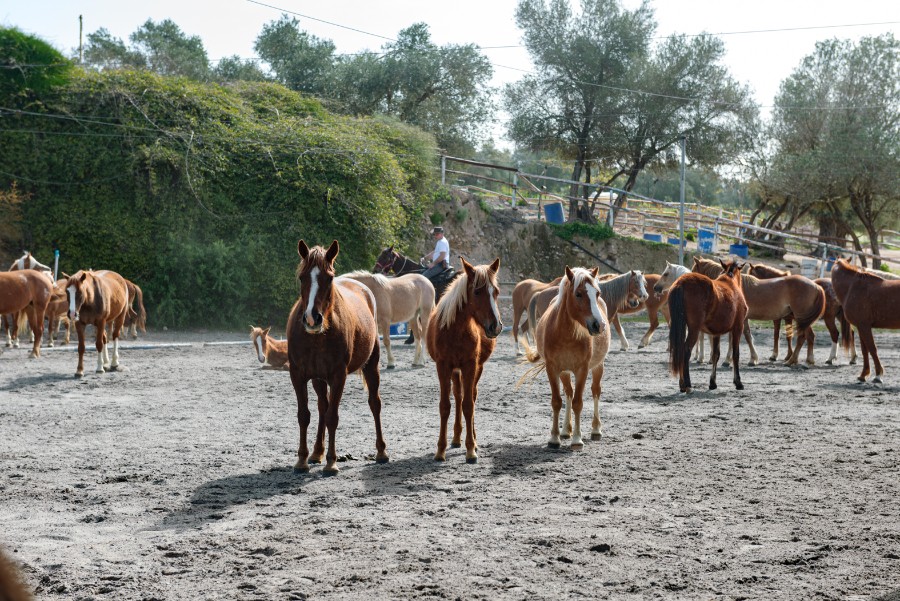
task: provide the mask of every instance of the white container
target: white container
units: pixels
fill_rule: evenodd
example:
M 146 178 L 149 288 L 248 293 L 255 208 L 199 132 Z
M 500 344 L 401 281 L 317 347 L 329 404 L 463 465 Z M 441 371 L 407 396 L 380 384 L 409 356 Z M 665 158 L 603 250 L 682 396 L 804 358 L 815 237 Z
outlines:
M 801 274 L 811 279 L 814 279 L 818 277 L 818 260 L 813 258 L 803 258 L 801 262 Z

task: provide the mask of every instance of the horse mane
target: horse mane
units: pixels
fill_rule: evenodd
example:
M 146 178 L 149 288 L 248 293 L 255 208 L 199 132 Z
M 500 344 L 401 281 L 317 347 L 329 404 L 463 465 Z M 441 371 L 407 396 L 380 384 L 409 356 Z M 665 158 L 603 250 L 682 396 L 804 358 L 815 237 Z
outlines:
M 436 316 L 440 328 L 447 329 L 455 322 L 456 315 L 460 312 L 467 302 L 468 274 L 464 270 L 457 278 L 453 280 L 436 306 Z M 491 274 L 488 265 L 473 266 L 474 272 L 474 286 L 478 288 L 489 283 L 496 288 L 500 288 L 496 279 L 496 274 Z
M 604 281 L 599 282 L 595 282 L 604 300 L 608 304 L 620 309 L 627 297 L 630 286 L 631 271 L 625 273 Z
M 355 270 L 342 275 L 341 277 L 356 279 L 359 278 L 364 278 L 373 280 L 375 284 L 383 288 L 388 286 L 390 282 L 389 278 L 380 273 L 372 273 L 365 270 Z
M 550 307 L 557 305 L 561 305 L 563 299 L 570 289 L 578 288 L 586 280 L 599 290 L 602 283 L 598 283 L 589 270 L 580 267 L 572 268 L 574 277 L 571 282 L 568 277 L 563 277 L 559 285 L 559 290 L 557 296 L 552 300 L 550 305 L 547 310 L 549 313 Z M 576 339 L 588 338 L 590 335 L 586 327 L 578 321 L 572 320 L 573 328 L 572 332 Z
M 842 268 L 856 275 L 860 279 L 867 280 L 871 282 L 882 282 L 886 281 L 885 278 L 879 276 L 873 273 L 871 273 L 861 268 L 855 266 L 843 259 L 838 259 L 838 265 Z
M 296 271 L 296 279 L 299 280 L 308 271 L 315 267 L 319 267 L 322 271 L 326 271 L 329 266 L 328 262 L 326 259 L 326 250 L 320 246 L 315 246 L 308 250 L 310 251 L 306 259 L 301 259 Z

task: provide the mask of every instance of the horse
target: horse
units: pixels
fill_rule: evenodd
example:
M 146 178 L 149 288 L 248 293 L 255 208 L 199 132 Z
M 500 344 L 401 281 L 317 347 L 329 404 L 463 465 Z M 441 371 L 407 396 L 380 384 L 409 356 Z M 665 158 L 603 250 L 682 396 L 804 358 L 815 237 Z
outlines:
M 532 297 L 536 294 L 552 286 L 558 286 L 562 278 L 562 275 L 549 283 L 545 283 L 534 279 L 525 279 L 515 285 L 512 295 L 513 318 L 512 331 L 516 355 L 522 355 L 519 345 L 520 322 L 524 313 L 527 317 L 522 323 L 521 333 L 527 337 L 529 331 L 528 327 L 527 312 L 528 305 Z
M 6 335 L 6 346 L 11 347 L 18 348 L 19 344 L 18 338 L 11 335 L 13 321 L 17 324 L 15 330 L 17 331 L 25 327 L 25 314 L 20 312 L 16 314 L 0 314 L 0 327 L 2 327 Z M 49 266 L 43 264 L 36 260 L 30 252 L 26 251 L 23 256 L 13 262 L 7 271 L 16 271 L 20 270 L 31 269 L 44 273 L 49 278 L 52 284 L 52 271 Z
M 47 329 L 48 346 L 53 348 L 60 325 L 65 321 L 65 336 L 63 344 L 69 344 L 74 324 L 66 316 L 68 309 L 68 302 L 66 292 L 66 285 L 68 277 L 58 279 L 54 284 L 52 291 L 52 295 L 45 314 L 48 322 Z
M 591 440 L 599 440 L 602 436 L 599 407 L 604 361 L 609 349 L 611 337 L 606 305 L 596 278 L 598 269 L 570 268 L 566 266 L 565 276 L 558 288 L 557 294 L 538 322 L 534 331 L 536 351 L 528 349 L 527 360 L 537 365 L 528 370 L 519 382 L 535 377 L 542 371 L 546 371 L 550 386 L 552 418 L 548 448 L 560 448 L 559 414 L 562 407 L 560 381 L 566 393 L 566 421 L 563 431 L 568 435 L 573 411 L 574 415 L 570 446 L 572 450 L 581 450 L 583 446 L 580 424 L 584 390 L 588 372 L 592 375 L 591 389 L 594 405 Z M 569 374 L 575 375 L 575 386 L 572 390 Z
M 455 279 L 432 312 L 427 327 L 426 345 L 429 354 L 434 360 L 440 388 L 439 410 L 440 428 L 434 461 L 445 461 L 447 444 L 447 424 L 451 408 L 450 398 L 451 388 L 455 399 L 455 416 L 454 433 L 451 445 L 455 448 L 460 446 L 463 414 L 466 422 L 466 463 L 476 463 L 478 458 L 474 414 L 478 391 L 477 386 L 486 362 L 492 354 L 503 326 L 498 308 L 499 286 L 497 281 L 500 259 L 496 259 L 489 265 L 472 266 L 464 258 L 460 258 L 462 266 L 461 276 Z
M 335 278 L 334 262 L 339 252 L 339 243 L 335 239 L 327 250 L 318 245 L 310 249 L 302 239 L 298 241 L 300 261 L 297 270 L 300 294 L 289 315 L 286 333 L 290 376 L 297 400 L 300 437 L 295 472 L 308 472 L 310 463 L 320 463 L 324 454 L 326 459 L 323 475 L 338 474 L 335 436 L 339 418 L 339 406 L 348 374 L 361 370 L 364 382 L 368 390 L 368 403 L 374 419 L 376 435 L 376 463 L 389 462 L 382 433 L 379 361 L 380 353 L 377 330 L 375 297 L 367 287 L 356 280 Z M 308 384 L 311 380 L 317 396 L 319 419 L 315 443 L 311 456 L 307 444 L 307 431 L 310 421 L 308 402 Z M 326 427 L 329 435 L 327 455 L 324 445 Z
M 813 281 L 822 288 L 825 294 L 825 310 L 822 317 L 832 341 L 831 353 L 825 363 L 832 366 L 836 359 L 839 343 L 840 331 L 835 322 L 837 318 L 842 325 L 845 320 L 841 304 L 836 295 L 830 278 L 818 278 Z M 789 271 L 779 269 L 763 264 L 750 264 L 750 274 L 761 279 L 768 279 L 792 275 Z M 850 339 L 849 345 L 850 349 L 850 364 L 856 364 L 857 358 L 852 328 L 848 327 L 844 331 L 848 332 Z M 788 356 L 792 355 L 791 344 L 791 337 L 787 337 L 788 347 Z M 779 328 L 776 321 L 775 333 L 777 337 Z M 794 317 L 789 316 L 785 321 Z
M 742 289 L 741 265 L 733 261 L 723 265 L 724 273 L 714 280 L 701 273 L 691 273 L 680 276 L 669 289 L 670 326 L 669 367 L 671 373 L 679 378 L 679 390 L 684 393 L 692 392 L 690 373 L 690 353 L 702 332 L 712 335 L 712 367 L 709 390 L 717 389 L 716 374 L 720 351 L 719 346 L 721 335 L 731 334 L 730 345 L 733 358 L 734 383 L 737 390 L 743 389 L 739 371 L 739 341 L 748 313 L 748 308 Z
M 670 319 L 667 301 L 668 297 L 668 288 L 674 280 L 669 281 L 662 290 L 658 288 L 661 279 L 665 277 L 668 271 L 677 267 L 687 272 L 687 268 L 667 263 L 667 269 L 661 274 L 645 274 L 645 278 L 648 295 L 647 299 L 634 308 L 627 306 L 621 308 L 619 312 L 624 315 L 634 314 L 646 309 L 649 320 L 649 326 L 638 345 L 638 349 L 647 347 L 650 343 L 653 335 L 659 324 L 658 315 L 661 311 L 667 324 Z M 611 318 L 611 322 L 618 332 L 620 328 L 618 313 Z
M 900 303 L 900 281 L 886 280 L 856 268 L 843 259 L 838 259 L 833 268 L 831 277 L 835 292 L 841 303 L 847 322 L 857 328 L 863 359 L 863 368 L 858 378 L 859 382 L 865 382 L 870 373 L 869 356 L 873 359 L 875 370 L 874 384 L 881 384 L 884 371 L 878 356 L 872 331 L 872 327 L 896 329 L 900 328 L 900 314 L 895 309 Z M 842 339 L 846 349 L 850 343 L 846 337 Z
M 799 355 L 804 340 L 808 343 L 807 356 L 807 364 L 814 365 L 813 347 L 815 336 L 812 326 L 821 316 L 825 309 L 825 295 L 823 289 L 804 276 L 794 275 L 766 280 L 762 280 L 748 274 L 741 274 L 742 288 L 748 307 L 747 319 L 779 321 L 792 313 L 797 324 L 793 329 L 802 333 L 805 338 L 798 338 L 796 347 L 785 363 L 792 366 L 798 364 Z M 717 277 L 722 271 L 722 266 L 706 259 L 695 257 L 693 271 L 704 274 L 711 278 Z M 744 327 L 744 334 L 751 351 L 751 365 L 758 365 L 758 357 L 748 323 Z M 777 359 L 778 338 L 776 337 L 771 361 Z M 723 364 L 727 366 L 731 360 L 730 352 Z
M 889 280 L 900 280 L 900 275 L 890 272 L 879 269 L 865 267 L 860 269 L 870 275 L 874 275 L 882 279 Z
M 66 289 L 68 304 L 68 318 L 75 322 L 75 328 L 78 335 L 78 363 L 75 377 L 83 377 L 84 373 L 83 359 L 86 347 L 85 332 L 87 325 L 94 325 L 96 332 L 96 348 L 98 355 L 96 373 L 117 370 L 119 366 L 118 341 L 130 304 L 128 289 L 125 278 L 115 272 L 107 270 L 93 271 L 81 270 L 70 277 L 66 283 Z M 109 352 L 106 325 L 111 322 L 112 353 Z
M 270 327 L 263 329 L 258 327 L 250 326 L 251 330 L 250 335 L 252 344 L 257 354 L 259 362 L 272 368 L 287 369 L 288 355 L 287 344 L 287 340 L 277 340 L 269 335 Z
M 407 274 L 399 277 L 389 278 L 381 274 L 375 274 L 364 271 L 353 271 L 339 277 L 353 279 L 366 285 L 374 294 L 376 302 L 378 327 L 381 333 L 387 357 L 387 370 L 396 367 L 391 347 L 390 328 L 391 323 L 408 322 L 415 342 L 415 353 L 412 366 L 424 366 L 423 339 L 428 319 L 434 306 L 434 286 L 427 278 L 419 274 Z
M 40 358 L 40 346 L 42 337 L 44 316 L 52 294 L 52 282 L 44 273 L 30 269 L 24 269 L 11 272 L 0 272 L 0 314 L 17 314 L 21 312 L 27 316 L 34 337 L 33 348 L 28 357 L 35 358 Z M 12 335 L 13 339 L 18 339 L 19 319 L 14 319 L 12 323 Z
M 646 302 L 648 297 L 646 280 L 640 271 L 631 271 L 615 276 L 600 276 L 596 278 L 596 283 L 606 306 L 607 318 L 611 324 L 616 321 L 618 312 L 626 307 L 635 308 L 639 306 L 640 302 Z M 532 297 L 528 312 L 529 327 L 533 333 L 538 320 L 542 316 L 558 293 L 558 287 L 550 287 Z M 628 344 L 620 325 L 617 331 L 620 338 L 621 350 L 628 350 Z
M 19 568 L 5 552 L 0 549 L 0 600 L 7 601 L 32 601 L 34 598 L 30 587 L 26 582 L 21 573 Z
M 133 340 L 137 338 L 137 332 L 139 328 L 141 332 L 146 333 L 146 320 L 147 314 L 143 302 L 143 297 L 142 288 L 130 280 L 126 279 L 126 284 L 128 288 L 129 296 L 131 303 L 124 324 L 126 332 L 130 331 L 130 335 Z M 137 308 L 133 309 L 136 303 Z

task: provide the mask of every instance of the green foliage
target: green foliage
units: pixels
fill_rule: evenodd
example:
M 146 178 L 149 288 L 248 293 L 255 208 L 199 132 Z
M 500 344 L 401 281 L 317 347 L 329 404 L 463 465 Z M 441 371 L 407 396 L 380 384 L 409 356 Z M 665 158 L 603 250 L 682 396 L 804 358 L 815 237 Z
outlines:
M 200 36 L 186 35 L 175 22 L 166 19 L 157 23 L 149 19 L 130 36 L 131 47 L 126 47 L 121 39 L 113 37 L 108 30 L 102 28 L 88 35 L 84 54 L 85 64 L 103 70 L 122 68 L 138 68 L 147 69 L 161 75 L 184 76 L 196 80 L 205 80 L 209 74 L 208 58 Z
M 371 267 L 381 247 L 418 238 L 433 201 L 433 139 L 419 131 L 387 121 L 333 116 L 320 103 L 272 83 L 235 82 L 225 86 L 120 70 L 107 72 L 85 72 L 43 96 L 37 112 L 78 117 L 71 119 L 24 115 L 10 116 L 7 130 L 0 130 L 0 191 L 17 181 L 22 196 L 22 233 L 39 259 L 50 256 L 54 240 L 61 250 L 61 269 L 71 273 L 81 268 L 112 269 L 141 284 L 152 323 L 174 326 L 192 325 L 243 326 L 248 321 L 283 324 L 296 297 L 297 239 L 321 245 L 340 240 L 339 271 Z
M 579 221 L 573 221 L 562 224 L 556 224 L 548 223 L 556 235 L 562 239 L 571 241 L 576 237 L 584 237 L 596 241 L 601 241 L 616 237 L 612 228 L 605 224 L 590 224 Z
M 468 215 L 468 210 L 464 208 L 458 208 L 455 213 L 455 218 L 458 223 L 464 222 Z
M 255 42 L 254 49 L 271 67 L 280 82 L 290 89 L 318 94 L 326 94 L 329 88 L 328 82 L 334 67 L 335 55 L 335 44 L 329 40 L 323 40 L 300 29 L 298 19 L 282 15 L 281 19 L 266 24 Z
M 5 108 L 15 102 L 13 96 L 30 94 L 37 95 L 43 93 L 56 86 L 65 84 L 72 71 L 72 64 L 60 53 L 47 43 L 36 37 L 28 35 L 15 28 L 0 27 L 0 101 Z
M 430 216 L 430 220 L 432 225 L 436 226 L 441 225 L 444 221 L 444 215 L 438 211 L 434 211 Z

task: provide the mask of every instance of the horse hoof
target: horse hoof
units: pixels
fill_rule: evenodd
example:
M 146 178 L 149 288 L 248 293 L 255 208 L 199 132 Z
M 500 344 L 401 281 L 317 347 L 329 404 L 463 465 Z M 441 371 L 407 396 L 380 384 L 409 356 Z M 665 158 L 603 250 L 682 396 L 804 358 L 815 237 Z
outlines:
M 573 451 L 582 451 L 584 447 L 584 443 L 572 443 L 569 448 Z
M 436 462 L 445 462 L 446 458 L 445 454 L 439 453 L 435 455 L 434 460 Z
M 596 432 L 591 434 L 591 440 L 594 441 L 598 441 L 602 439 L 602 433 Z
M 293 473 L 296 474 L 308 473 L 309 471 L 309 466 L 307 465 L 302 465 L 298 464 L 293 467 Z
M 735 386 L 737 390 L 744 390 L 744 386 L 743 384 L 739 382 L 740 383 L 736 383 Z
M 335 466 L 326 466 L 322 471 L 322 475 L 326 477 L 334 476 L 338 474 L 340 470 Z
M 560 438 L 566 440 L 571 438 L 571 434 L 569 433 L 565 433 L 560 435 Z
M 450 447 L 453 448 L 459 448 L 461 447 L 461 443 L 459 442 L 451 442 Z
M 857 360 L 858 359 L 854 358 L 850 360 L 849 364 L 851 365 L 855 365 L 857 364 Z
M 82 378 L 84 377 L 84 373 L 82 372 L 76 372 L 74 376 L 76 378 Z
M 876 376 L 872 381 L 873 384 L 879 385 L 883 384 L 882 378 L 880 376 Z
M 112 365 L 107 368 L 107 371 L 116 371 L 119 369 L 119 365 Z
M 834 365 L 834 361 L 830 359 L 828 360 L 826 360 L 825 364 L 830 366 Z
M 476 456 L 472 457 L 467 457 L 466 459 L 466 463 L 469 464 L 476 464 L 478 460 L 478 457 Z
M 717 389 L 717 384 L 713 382 L 711 382 L 709 386 L 709 390 L 713 390 Z
M 560 444 L 559 442 L 552 442 L 552 441 L 547 443 L 547 447 L 553 449 L 559 449 L 561 445 Z
M 862 384 L 866 383 L 866 378 L 865 378 L 861 376 L 857 378 L 857 382 Z
M 376 456 L 375 462 L 378 464 L 384 464 L 389 462 L 389 456 L 385 454 L 383 455 Z
M 395 369 L 395 365 L 387 365 L 386 369 L 390 370 Z

